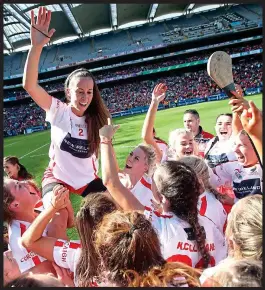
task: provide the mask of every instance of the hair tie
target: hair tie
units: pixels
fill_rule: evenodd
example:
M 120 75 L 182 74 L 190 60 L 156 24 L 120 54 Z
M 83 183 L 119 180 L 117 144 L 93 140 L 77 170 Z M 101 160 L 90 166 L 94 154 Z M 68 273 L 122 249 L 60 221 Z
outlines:
M 130 228 L 130 229 L 128 233 L 127 232 L 127 237 L 132 237 L 133 234 L 135 230 L 139 229 L 140 228 L 134 225 Z
M 46 37 L 50 39 L 52 37 L 50 37 L 46 34 L 34 26 L 32 24 L 31 27 L 32 27 L 38 31 Z

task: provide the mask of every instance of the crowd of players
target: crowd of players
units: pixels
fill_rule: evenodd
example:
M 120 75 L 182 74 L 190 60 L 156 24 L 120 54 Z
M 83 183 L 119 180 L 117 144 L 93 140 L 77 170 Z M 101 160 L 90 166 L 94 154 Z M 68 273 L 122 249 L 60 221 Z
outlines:
M 127 286 L 154 287 L 212 287 L 261 287 L 262 273 L 262 114 L 252 101 L 245 100 L 240 85 L 233 93 L 234 97 L 228 102 L 232 113 L 224 112 L 216 117 L 216 136 L 204 131 L 200 124 L 200 114 L 194 109 L 185 110 L 183 117 L 183 128 L 178 128 L 169 133 L 168 144 L 157 136 L 154 125 L 159 104 L 163 102 L 171 83 L 156 83 L 150 93 L 149 108 L 141 131 L 143 143 L 134 148 L 126 159 L 124 168 L 119 168 L 113 144 L 114 136 L 120 125 L 113 125 L 107 108 L 101 99 L 97 85 L 92 74 L 85 69 L 74 70 L 67 78 L 65 84 L 65 96 L 69 104 L 51 96 L 38 84 L 38 64 L 43 47 L 55 31 L 49 29 L 51 14 L 45 7 L 40 7 L 37 19 L 31 11 L 31 38 L 32 46 L 29 51 L 22 85 L 38 106 L 46 112 L 46 119 L 51 123 L 51 144 L 49 154 L 50 161 L 43 175 L 41 190 L 36 186 L 32 176 L 16 157 L 4 157 L 4 169 L 8 177 L 4 178 L 3 197 L 4 220 L 7 228 L 4 239 L 8 248 L 4 253 L 4 282 L 7 287 L 54 287 L 73 286 L 78 287 Z M 75 218 L 71 201 L 69 197 L 70 192 L 82 196 L 83 200 Z M 70 241 L 65 231 L 73 226 L 77 228 L 80 240 Z M 100 157 L 102 179 L 97 176 Z

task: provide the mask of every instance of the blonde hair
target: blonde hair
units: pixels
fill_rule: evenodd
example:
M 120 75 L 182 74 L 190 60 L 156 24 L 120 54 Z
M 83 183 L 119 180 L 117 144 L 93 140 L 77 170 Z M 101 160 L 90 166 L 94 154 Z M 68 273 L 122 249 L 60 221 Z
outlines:
M 136 271 L 128 270 L 124 273 L 129 281 L 128 287 L 184 287 L 188 284 L 191 287 L 200 287 L 199 276 L 201 275 L 201 271 L 193 268 L 183 263 L 179 262 L 169 262 L 162 266 L 156 266 L 152 268 L 149 272 L 141 276 Z
M 175 143 L 177 142 L 176 141 L 180 135 L 190 135 L 190 137 L 194 140 L 194 137 L 193 133 L 183 128 L 179 128 L 174 130 L 169 133 L 169 147 L 167 152 L 168 160 L 178 160 L 179 158 L 179 157 L 176 153 L 176 147 L 179 145 Z M 198 155 L 198 149 L 195 141 L 193 143 L 194 148 L 193 153 L 196 155 Z
M 205 189 L 206 190 L 214 194 L 217 199 L 219 200 L 222 198 L 221 197 L 218 191 L 214 189 L 212 185 L 210 183 L 210 178 L 209 169 L 207 165 L 204 160 L 198 157 L 194 156 L 186 156 L 181 158 L 177 161 L 184 163 L 190 167 L 194 170 L 197 176 L 202 182 Z
M 243 258 L 251 258 L 257 260 L 261 260 L 262 258 L 263 245 L 262 228 L 262 195 L 252 195 L 244 198 L 240 200 L 233 206 L 231 211 L 228 217 L 228 221 L 226 231 L 226 237 L 231 237 L 235 243 L 235 249 L 233 249 L 233 256 L 240 259 Z
M 148 165 L 148 169 L 146 173 L 150 178 L 153 174 L 156 164 L 156 155 L 154 150 L 152 146 L 145 144 L 140 144 L 136 147 L 139 148 L 145 153 L 147 165 Z
M 236 260 L 230 259 L 225 262 L 218 269 L 211 279 L 212 285 L 210 286 L 221 287 L 262 287 L 262 262 L 260 261 L 250 259 Z

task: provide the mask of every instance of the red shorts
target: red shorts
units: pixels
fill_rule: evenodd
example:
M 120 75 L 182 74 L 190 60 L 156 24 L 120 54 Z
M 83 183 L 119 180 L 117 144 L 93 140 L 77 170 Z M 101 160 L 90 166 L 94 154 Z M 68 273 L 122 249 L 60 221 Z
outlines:
M 107 190 L 102 181 L 101 178 L 98 177 L 93 180 L 89 183 L 82 187 L 78 189 L 76 189 L 69 185 L 65 182 L 61 180 L 55 178 L 53 174 L 52 169 L 48 167 L 45 171 L 44 174 L 42 181 L 42 196 L 43 196 L 48 192 L 52 190 L 57 184 L 61 184 L 67 188 L 71 193 L 74 193 L 80 195 L 84 197 L 90 193 L 102 192 Z

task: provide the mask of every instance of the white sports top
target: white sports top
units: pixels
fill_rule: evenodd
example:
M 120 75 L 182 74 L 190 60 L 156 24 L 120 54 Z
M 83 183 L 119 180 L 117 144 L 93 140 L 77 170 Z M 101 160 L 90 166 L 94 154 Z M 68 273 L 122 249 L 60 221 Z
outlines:
M 227 214 L 221 202 L 217 199 L 213 193 L 206 191 L 204 193 L 199 196 L 198 205 L 198 210 L 200 215 L 208 217 L 217 227 L 223 234 L 224 231 L 224 226 L 226 222 L 227 218 Z
M 168 262 L 176 262 L 174 261 L 182 262 L 192 267 L 199 268 L 203 267 L 203 259 L 198 251 L 197 244 L 194 237 L 194 233 L 189 223 L 182 220 L 172 213 L 159 214 L 158 212 L 151 210 L 151 208 L 146 208 L 144 213 L 148 220 L 149 219 L 156 230 L 160 239 L 162 255 Z M 227 256 L 227 247 L 224 236 L 212 221 L 205 217 L 199 215 L 198 217 L 199 223 L 204 229 L 206 236 L 206 247 L 211 255 L 210 264 L 209 266 L 214 266 Z
M 81 245 L 79 240 L 75 240 L 67 241 L 59 239 L 58 239 L 55 244 L 53 252 L 53 257 L 56 264 L 61 267 L 68 269 L 70 269 L 70 271 L 74 273 L 74 283 L 77 288 L 78 286 L 78 282 L 76 279 L 76 268 L 78 264 L 81 254 Z M 96 280 L 94 281 L 91 282 L 91 287 L 97 287 L 99 286 Z
M 135 186 L 131 189 L 130 190 L 143 206 L 152 207 L 152 201 L 150 201 L 154 198 L 153 195 L 151 188 L 152 184 L 152 179 L 148 177 L 145 175 L 137 182 Z M 121 178 L 120 180 L 123 185 L 125 182 L 125 180 Z
M 46 121 L 51 122 L 51 143 L 49 153 L 50 161 L 49 166 L 52 170 L 54 177 L 77 189 L 81 188 L 95 179 L 98 169 L 98 161 L 94 153 L 88 157 L 89 149 L 87 139 L 87 125 L 85 122 L 85 116 L 81 117 L 76 116 L 72 111 L 70 106 L 53 97 L 52 98 L 52 103 L 50 108 L 46 113 Z
M 229 140 L 225 141 L 218 141 L 209 152 L 206 161 L 209 167 L 213 168 L 223 163 L 224 163 L 237 160 L 236 156 L 233 150 L 233 146 L 234 142 L 232 138 L 232 136 Z M 204 154 L 206 154 L 211 146 L 215 138 L 212 138 L 207 144 Z
M 9 226 L 8 230 L 9 238 L 9 244 L 10 248 L 12 251 L 13 256 L 16 260 L 18 264 L 19 268 L 21 272 L 22 273 L 38 265 L 44 261 L 47 260 L 22 246 L 21 241 L 21 237 L 31 224 L 31 223 L 23 221 L 17 220 L 13 220 Z M 46 229 L 43 234 L 44 237 L 47 233 Z
M 243 167 L 239 162 L 235 161 L 236 162 L 231 162 L 222 164 L 216 167 L 215 170 L 216 174 L 211 174 L 210 180 L 211 184 L 215 185 L 216 187 L 230 183 L 233 189 L 236 199 L 240 199 L 249 195 L 258 194 L 262 194 L 262 185 L 263 181 L 262 174 L 262 170 L 261 165 L 257 164 L 251 167 Z

